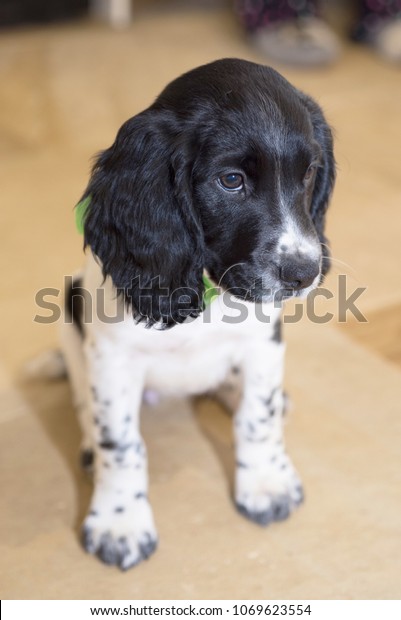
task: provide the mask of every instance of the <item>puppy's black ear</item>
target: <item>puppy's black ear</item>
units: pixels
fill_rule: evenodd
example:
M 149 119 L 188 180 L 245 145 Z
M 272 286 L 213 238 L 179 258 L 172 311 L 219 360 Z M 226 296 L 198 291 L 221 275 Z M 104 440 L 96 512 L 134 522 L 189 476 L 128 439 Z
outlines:
M 335 161 L 333 149 L 333 139 L 331 130 L 325 119 L 322 111 L 316 102 L 307 96 L 302 95 L 303 100 L 309 112 L 313 127 L 315 140 L 319 143 L 322 153 L 322 166 L 317 169 L 316 177 L 311 206 L 311 215 L 322 246 L 322 275 L 324 276 L 328 271 L 330 267 L 330 250 L 328 246 L 328 241 L 324 234 L 325 222 L 325 218 L 334 185 L 336 173 L 335 166 Z
M 110 276 L 119 293 L 123 295 L 135 318 L 146 321 L 149 326 L 159 322 L 166 327 L 182 322 L 189 316 L 196 316 L 202 311 L 203 234 L 192 203 L 191 190 L 189 147 L 179 135 L 169 114 L 150 109 L 125 122 L 120 129 L 113 145 L 99 156 L 93 170 L 90 182 L 84 196 L 91 196 L 84 223 L 84 241 L 101 261 L 104 276 Z

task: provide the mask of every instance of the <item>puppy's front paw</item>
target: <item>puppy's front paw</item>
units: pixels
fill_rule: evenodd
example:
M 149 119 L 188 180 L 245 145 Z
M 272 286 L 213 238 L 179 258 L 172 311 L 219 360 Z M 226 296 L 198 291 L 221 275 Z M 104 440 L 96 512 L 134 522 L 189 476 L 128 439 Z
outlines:
M 106 564 L 118 566 L 121 570 L 127 570 L 150 556 L 157 547 L 158 539 L 151 508 L 146 498 L 142 497 L 133 501 L 130 506 L 118 505 L 111 510 L 92 508 L 86 518 L 82 527 L 82 544 L 87 552 L 96 556 Z
M 270 468 L 264 471 L 241 467 L 237 469 L 236 482 L 236 495 L 235 499 L 236 507 L 242 515 L 260 525 L 265 526 L 274 521 L 282 521 L 289 517 L 295 508 L 302 503 L 304 496 L 302 484 L 295 470 L 288 458 L 285 463 L 281 463 L 281 468 Z

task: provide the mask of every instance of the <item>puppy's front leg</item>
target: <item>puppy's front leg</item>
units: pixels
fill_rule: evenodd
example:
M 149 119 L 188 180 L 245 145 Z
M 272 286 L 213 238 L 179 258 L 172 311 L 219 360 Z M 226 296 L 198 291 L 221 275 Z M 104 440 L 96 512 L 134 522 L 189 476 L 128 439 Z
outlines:
M 236 461 L 236 477 L 235 500 L 238 509 L 243 515 L 261 525 L 266 525 L 271 522 L 287 518 L 293 509 L 302 502 L 303 494 L 301 482 L 285 450 L 283 438 L 283 428 L 284 398 L 282 388 L 284 345 L 275 337 L 250 345 L 244 360 L 244 389 L 243 398 L 235 417 Z
M 97 337 L 96 341 L 88 341 L 85 348 L 88 367 L 92 409 L 95 453 L 95 486 L 89 512 L 83 524 L 82 533 L 83 544 L 87 552 L 97 555 L 104 563 L 116 565 L 125 570 L 145 559 L 156 549 L 157 536 L 152 513 L 147 496 L 148 487 L 146 449 L 139 431 L 139 411 L 143 386 L 143 370 L 133 364 L 128 351 L 103 337 Z

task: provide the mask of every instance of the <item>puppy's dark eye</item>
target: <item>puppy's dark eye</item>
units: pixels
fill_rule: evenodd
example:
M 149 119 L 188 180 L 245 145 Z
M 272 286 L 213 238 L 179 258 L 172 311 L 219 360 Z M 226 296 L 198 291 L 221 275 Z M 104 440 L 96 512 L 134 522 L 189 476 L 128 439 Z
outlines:
M 305 183 L 309 182 L 313 177 L 315 173 L 316 169 L 316 165 L 315 164 L 311 164 L 307 169 L 303 180 Z
M 237 191 L 243 188 L 244 181 L 243 176 L 238 173 L 230 173 L 219 177 L 218 181 L 221 186 L 228 191 Z

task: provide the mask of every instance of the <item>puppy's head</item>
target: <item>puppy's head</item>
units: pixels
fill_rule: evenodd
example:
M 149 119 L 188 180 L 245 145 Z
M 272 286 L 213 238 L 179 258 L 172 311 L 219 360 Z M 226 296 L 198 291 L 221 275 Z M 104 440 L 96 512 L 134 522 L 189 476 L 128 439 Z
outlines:
M 85 243 L 101 261 L 104 275 L 110 276 L 137 318 L 145 318 L 150 325 L 158 321 L 169 327 L 202 312 L 203 283 L 202 274 L 205 268 L 215 281 L 239 297 L 257 301 L 305 293 L 318 284 L 328 269 L 329 257 L 324 231 L 324 219 L 334 181 L 335 172 L 331 132 L 318 105 L 296 89 L 272 69 L 245 61 L 226 59 L 198 68 L 171 82 L 150 108 L 129 120 L 122 126 L 113 145 L 99 156 L 86 192 L 92 198 L 85 220 Z

